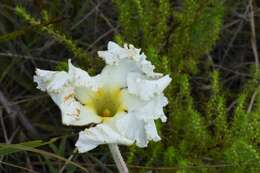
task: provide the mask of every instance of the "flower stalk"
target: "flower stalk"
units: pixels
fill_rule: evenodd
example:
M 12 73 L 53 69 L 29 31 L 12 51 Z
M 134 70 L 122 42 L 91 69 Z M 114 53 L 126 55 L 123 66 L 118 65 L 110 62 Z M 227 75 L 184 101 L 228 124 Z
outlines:
M 129 172 L 125 162 L 120 152 L 119 148 L 117 144 L 108 144 L 109 148 L 113 158 L 120 173 L 127 173 Z

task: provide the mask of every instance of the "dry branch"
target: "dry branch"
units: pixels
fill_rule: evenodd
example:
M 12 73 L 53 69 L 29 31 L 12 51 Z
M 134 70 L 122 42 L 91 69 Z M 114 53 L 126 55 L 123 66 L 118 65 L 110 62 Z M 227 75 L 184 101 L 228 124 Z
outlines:
M 28 133 L 28 136 L 33 138 L 38 136 L 38 133 L 26 116 L 24 114 L 22 110 L 18 105 L 14 104 L 11 103 L 1 90 L 0 91 L 0 104 L 2 104 L 4 108 L 9 115 L 14 117 L 18 119 L 18 120 L 22 126 L 22 127 L 26 129 Z

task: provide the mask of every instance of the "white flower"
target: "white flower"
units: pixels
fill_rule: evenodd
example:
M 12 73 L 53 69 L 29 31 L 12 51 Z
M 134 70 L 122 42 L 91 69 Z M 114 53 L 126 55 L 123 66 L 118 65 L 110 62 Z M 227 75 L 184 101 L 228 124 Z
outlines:
M 85 71 L 72 65 L 69 59 L 69 68 L 68 72 L 62 71 L 49 71 L 37 69 L 33 80 L 38 84 L 38 88 L 43 91 L 47 91 L 53 100 L 60 108 L 62 115 L 62 121 L 64 125 L 85 126 L 93 123 L 93 126 L 80 132 L 78 141 L 76 142 L 76 146 L 80 152 L 86 152 L 96 147 L 101 144 L 117 144 L 130 145 L 134 143 L 140 147 L 146 147 L 149 141 L 158 141 L 160 138 L 157 132 L 154 120 L 159 119 L 164 122 L 167 120 L 162 108 L 168 104 L 167 99 L 162 92 L 169 84 L 171 79 L 168 75 L 164 76 L 162 74 L 154 72 L 154 66 L 147 60 L 145 55 L 131 45 L 122 47 L 113 42 L 108 42 L 108 51 L 99 51 L 98 55 L 105 60 L 106 64 L 100 75 L 95 76 L 91 76 Z

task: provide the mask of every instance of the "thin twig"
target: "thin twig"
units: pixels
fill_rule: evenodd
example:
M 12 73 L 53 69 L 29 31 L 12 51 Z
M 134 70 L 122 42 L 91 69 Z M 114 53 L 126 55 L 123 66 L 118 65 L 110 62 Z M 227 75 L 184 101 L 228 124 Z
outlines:
M 99 6 L 103 4 L 106 0 L 102 0 L 104 1 L 101 1 L 88 13 L 79 21 L 70 28 L 70 32 L 71 31 L 73 30 L 77 27 L 83 22 L 92 14 L 96 11 Z
M 249 3 L 250 11 L 249 15 L 251 30 L 251 43 L 254 56 L 255 60 L 256 70 L 259 66 L 259 58 L 257 49 L 256 38 L 255 24 L 254 17 L 254 11 L 253 4 L 252 0 L 250 0 Z
M 18 105 L 8 106 L 11 105 L 10 102 L 0 89 L 0 104 L 2 104 L 8 114 L 13 116 L 17 118 L 20 122 L 23 127 L 28 131 L 28 135 L 31 137 L 34 137 L 38 136 L 38 132 L 37 131 L 32 125 L 25 115 L 23 113 L 21 108 Z
M 7 144 L 11 144 L 18 131 L 20 131 L 21 128 L 19 127 L 17 127 L 12 133 L 10 137 L 6 143 Z M 1 155 L 0 158 L 0 162 L 2 162 L 5 156 L 6 155 Z
M 114 32 L 114 29 L 111 29 L 109 30 L 97 38 L 92 44 L 88 46 L 87 51 L 89 51 L 95 44 L 108 35 L 113 32 Z
M 235 74 L 246 77 L 251 77 L 251 75 L 239 72 L 239 71 L 232 70 L 231 68 L 227 68 L 222 66 L 223 65 L 213 64 L 213 66 L 218 68 L 221 69 L 222 69 Z
M 241 18 L 238 26 L 236 30 L 233 35 L 233 36 L 230 41 L 226 50 L 223 56 L 223 59 L 225 59 L 229 52 L 233 44 L 237 37 L 239 32 L 242 30 L 244 23 L 244 18 L 242 18 L 242 20 Z M 248 15 L 249 10 L 249 6 L 247 6 L 244 13 L 243 12 L 243 17 Z
M 35 173 L 40 173 L 38 172 L 37 172 L 31 169 L 26 168 L 26 167 L 19 166 L 14 164 L 2 161 L 0 161 L 0 163 L 5 165 L 17 168 L 24 170 L 28 172 Z
M 101 167 L 105 172 L 110 173 L 114 173 L 105 165 L 107 164 L 105 164 L 101 161 L 92 155 L 89 154 L 88 157 L 92 160 L 93 160 L 94 163 L 98 165 L 97 166 Z M 90 165 L 93 166 L 95 165 Z
M 65 162 L 65 163 L 61 169 L 60 169 L 59 173 L 63 173 L 63 171 L 64 171 L 66 167 L 69 162 L 67 162 L 70 161 L 71 161 L 77 152 L 77 148 L 75 148 L 70 156 L 69 155 L 68 161 Z
M 4 121 L 3 115 L 3 111 L 4 110 L 0 109 L 0 116 L 1 126 L 3 130 L 4 137 L 6 144 L 8 141 L 8 137 L 5 124 Z
M 51 63 L 56 64 L 60 63 L 60 61 L 53 60 L 49 59 L 42 58 L 29 56 L 24 55 L 20 55 L 7 52 L 6 53 L 2 53 L 1 51 L 0 56 L 1 56 L 13 58 L 17 58 L 26 59 L 39 61 Z
M 249 107 L 248 105 L 247 113 L 250 113 L 252 109 L 255 99 L 260 89 L 260 85 L 255 91 L 252 96 L 250 100 Z
M 184 169 L 194 169 L 211 168 L 219 168 L 230 167 L 234 167 L 238 166 L 236 164 L 228 163 L 224 163 L 222 164 L 218 164 L 208 165 L 210 164 L 202 165 L 196 165 L 178 166 L 171 166 L 167 167 L 159 166 L 152 166 L 134 165 L 128 165 L 129 168 L 134 169 L 143 169 L 159 171 L 170 171 Z M 98 164 L 99 163 L 94 164 L 88 163 L 81 163 L 81 165 L 88 166 L 88 167 L 93 166 L 97 166 Z M 116 167 L 116 165 L 114 164 L 104 164 L 104 166 L 109 167 Z M 33 162 L 34 165 L 42 165 L 42 163 L 40 162 Z M 52 163 L 55 165 L 61 164 L 60 163 L 56 161 Z M 248 164 L 240 164 L 243 165 L 252 165 L 259 166 L 255 164 L 250 164 L 246 163 Z
M 113 25 L 109 20 L 99 8 L 99 6 L 97 6 L 98 5 L 94 3 L 96 2 L 92 2 L 94 1 L 92 0 L 89 2 L 93 5 L 97 5 L 96 6 L 96 9 L 99 13 L 100 17 L 104 19 L 104 20 L 111 29 L 114 30 L 115 33 L 118 34 L 119 34 L 118 27 L 113 26 Z

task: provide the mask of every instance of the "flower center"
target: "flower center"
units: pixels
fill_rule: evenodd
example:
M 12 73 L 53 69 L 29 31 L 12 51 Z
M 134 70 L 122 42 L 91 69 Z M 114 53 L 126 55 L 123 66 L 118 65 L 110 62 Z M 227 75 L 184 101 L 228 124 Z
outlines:
M 93 94 L 91 98 L 87 101 L 86 106 L 92 107 L 98 116 L 103 117 L 111 117 L 115 116 L 118 112 L 124 111 L 121 95 L 122 95 L 120 88 L 108 89 L 100 88 L 94 93 Z

